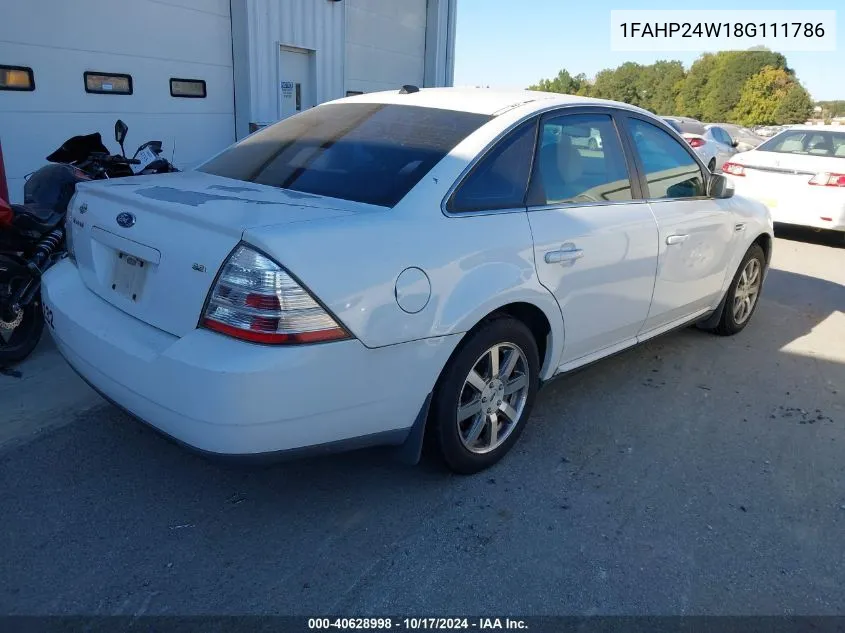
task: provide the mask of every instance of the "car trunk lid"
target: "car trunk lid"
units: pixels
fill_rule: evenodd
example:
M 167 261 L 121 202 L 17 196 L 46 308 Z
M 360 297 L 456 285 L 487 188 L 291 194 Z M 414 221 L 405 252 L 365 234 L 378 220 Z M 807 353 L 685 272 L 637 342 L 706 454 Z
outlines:
M 323 219 L 362 211 L 362 205 L 329 198 L 236 181 L 198 172 L 127 178 L 81 185 L 73 201 L 68 227 L 78 268 L 86 286 L 112 305 L 148 324 L 179 337 L 196 328 L 209 290 L 223 262 L 240 241 L 245 230 L 263 226 Z
M 806 184 L 811 177 L 818 173 L 827 172 L 841 173 L 845 172 L 845 158 L 837 157 L 764 151 L 752 151 L 735 156 L 731 161 L 745 166 L 746 177 L 762 180 L 776 179 L 800 179 Z

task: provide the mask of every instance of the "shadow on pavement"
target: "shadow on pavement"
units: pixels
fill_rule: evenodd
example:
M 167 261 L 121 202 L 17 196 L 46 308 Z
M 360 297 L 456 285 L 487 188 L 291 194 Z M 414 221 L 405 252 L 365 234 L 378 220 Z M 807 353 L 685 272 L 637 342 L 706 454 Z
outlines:
M 817 230 L 812 229 L 812 228 L 781 224 L 775 224 L 775 237 L 792 241 L 797 241 L 828 246 L 835 248 L 845 249 L 845 233 L 839 231 Z

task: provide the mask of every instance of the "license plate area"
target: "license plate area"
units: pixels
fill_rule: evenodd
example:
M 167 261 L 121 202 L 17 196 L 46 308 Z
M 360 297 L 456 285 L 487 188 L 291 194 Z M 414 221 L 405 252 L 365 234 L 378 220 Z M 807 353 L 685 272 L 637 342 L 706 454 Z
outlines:
M 111 285 L 111 289 L 119 295 L 133 302 L 138 302 L 141 298 L 147 271 L 150 267 L 149 263 L 140 258 L 118 250 L 115 255 L 114 266 L 114 272 Z

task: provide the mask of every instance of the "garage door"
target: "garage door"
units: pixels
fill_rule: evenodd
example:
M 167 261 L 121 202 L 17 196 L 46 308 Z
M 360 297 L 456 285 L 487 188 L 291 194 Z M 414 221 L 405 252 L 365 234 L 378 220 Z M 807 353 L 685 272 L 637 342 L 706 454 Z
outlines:
M 119 151 L 112 138 L 115 119 L 121 118 L 130 126 L 125 148 L 130 155 L 146 140 L 162 140 L 167 155 L 180 167 L 191 166 L 234 142 L 233 73 L 229 0 L 132 0 L 124 3 L 111 0 L 31 0 L 4 3 L 0 25 L 0 65 L 32 68 L 35 90 L 0 90 L 0 134 L 12 200 L 21 201 L 25 175 L 45 163 L 44 158 L 70 136 L 99 131 L 112 151 Z M 172 96 L 171 78 L 197 81 L 174 84 L 177 94 L 203 95 L 201 82 L 205 82 L 205 96 Z M 85 72 L 96 72 L 102 76 L 91 76 L 86 90 Z
M 423 85 L 424 75 L 426 18 L 426 0 L 347 0 L 346 67 L 346 91 L 365 92 L 393 89 L 405 84 Z

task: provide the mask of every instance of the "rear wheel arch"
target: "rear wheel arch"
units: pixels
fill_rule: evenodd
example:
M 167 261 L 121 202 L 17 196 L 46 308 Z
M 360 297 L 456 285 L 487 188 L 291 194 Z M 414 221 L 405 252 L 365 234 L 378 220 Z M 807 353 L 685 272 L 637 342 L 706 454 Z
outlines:
M 488 312 L 467 329 L 446 364 L 447 367 L 453 357 L 459 353 L 465 341 L 475 332 L 491 321 L 503 317 L 511 317 L 525 324 L 531 332 L 537 345 L 541 367 L 540 375 L 544 376 L 551 367 L 558 351 L 562 346 L 562 339 L 563 325 L 560 316 L 560 341 L 557 340 L 551 319 L 545 311 L 534 303 L 526 301 L 514 301 L 500 306 Z
M 772 252 L 772 237 L 767 233 L 762 233 L 751 243 L 758 244 L 762 249 L 765 255 L 767 268 L 771 262 Z

